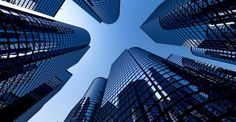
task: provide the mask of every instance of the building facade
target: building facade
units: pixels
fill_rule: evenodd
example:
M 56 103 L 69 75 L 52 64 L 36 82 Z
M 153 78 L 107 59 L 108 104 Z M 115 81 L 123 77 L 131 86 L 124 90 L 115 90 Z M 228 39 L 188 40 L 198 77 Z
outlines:
M 100 23 L 103 22 L 107 24 L 111 24 L 115 22 L 116 22 L 119 17 L 120 11 L 120 0 L 72 0 L 77 4 Z
M 24 111 L 19 111 L 15 108 L 9 109 L 8 108 L 15 104 L 19 99 L 23 99 L 29 94 L 37 89 L 44 89 L 45 84 L 49 84 L 55 77 L 59 77 L 58 74 L 66 70 L 78 62 L 86 52 L 89 48 L 90 38 L 89 33 L 84 29 L 46 18 L 38 16 L 32 14 L 6 7 L 0 5 L 0 21 L 1 25 L 0 34 L 0 99 L 0 111 L 6 111 L 13 110 L 18 114 L 14 114 L 14 118 L 8 118 L 11 119 L 15 119 L 19 117 Z M 1 120 L 7 119 L 1 116 Z
M 101 104 L 107 81 L 105 78 L 97 77 L 99 78 L 94 79 L 90 86 L 89 87 L 87 91 L 83 97 L 71 111 L 65 120 L 65 122 L 94 122 L 94 120 L 98 119 L 98 112 L 99 114 Z
M 128 121 L 148 121 L 152 122 L 161 121 L 232 121 L 236 119 L 235 98 L 234 100 L 235 88 L 236 73 L 228 70 L 211 65 L 174 55 L 172 55 L 166 59 L 155 55 L 139 48 L 133 48 L 124 51 L 112 65 L 104 95 L 100 113 L 97 121 L 115 121 L 119 122 Z
M 66 70 L 59 73 L 54 77 L 47 82 L 43 84 L 37 88 L 30 92 L 24 96 L 20 98 L 14 98 L 17 99 L 17 100 L 12 103 L 4 109 L 0 111 L 0 116 L 2 121 L 8 121 L 23 122 L 28 120 L 43 107 L 44 104 L 49 100 L 57 93 L 58 93 L 65 84 L 70 78 L 73 75 Z
M 235 29 L 235 18 L 236 2 L 231 0 L 223 0 L 219 1 L 215 0 L 183 0 L 179 1 L 171 0 L 166 0 L 161 4 L 157 8 L 147 20 L 143 23 L 141 27 L 143 31 L 149 35 L 155 42 L 160 43 L 175 45 L 180 45 L 193 48 L 191 50 L 193 54 L 199 56 L 217 60 L 235 64 L 236 63 L 235 56 L 236 51 L 235 40 L 236 36 Z
M 4 1 L 18 6 L 21 7 L 31 10 L 45 14 L 49 16 L 53 16 L 54 17 L 59 10 L 63 4 L 65 0 L 2 0 L 0 1 Z

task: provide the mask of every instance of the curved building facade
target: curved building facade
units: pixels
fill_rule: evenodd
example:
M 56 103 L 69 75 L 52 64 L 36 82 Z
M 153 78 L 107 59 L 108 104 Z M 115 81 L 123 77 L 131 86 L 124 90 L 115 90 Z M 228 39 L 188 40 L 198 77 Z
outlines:
M 165 0 L 141 26 L 142 30 L 150 36 L 155 42 L 160 43 L 175 45 L 181 45 L 186 47 L 199 48 L 199 49 L 192 49 L 193 54 L 199 56 L 235 64 L 236 60 L 235 59 L 236 48 L 235 43 L 236 34 L 235 31 L 236 29 L 235 18 L 236 2 L 231 0 L 222 0 L 218 1 L 206 0 L 183 0 L 179 1 L 171 0 Z M 198 50 L 204 51 L 207 50 L 206 53 L 200 53 L 203 55 L 197 55 L 199 54 Z
M 107 24 L 111 24 L 115 22 L 116 22 L 119 17 L 120 11 L 120 0 L 72 0 L 77 4 L 89 14 L 99 22 L 103 22 Z
M 83 97 L 71 111 L 65 120 L 65 122 L 94 122 L 94 120 L 98 119 L 98 114 L 100 110 L 100 105 L 101 107 L 102 100 L 106 85 L 107 80 L 104 78 L 99 77 L 95 79 L 94 79 Z
M 16 101 L 18 101 L 26 96 L 43 85 L 49 83 L 54 80 L 56 76 L 65 71 L 79 61 L 89 48 L 90 38 L 89 33 L 84 29 L 46 18 L 35 15 L 14 9 L 2 6 L 0 6 L 0 20 L 1 24 L 0 31 L 0 97 L 0 112 L 7 113 L 3 111 L 15 112 L 14 117 L 9 114 L 9 117 L 0 115 L 0 120 L 4 121 L 6 118 L 11 121 L 17 118 L 26 112 L 30 108 L 19 109 L 15 108 L 11 105 L 16 105 Z M 43 95 L 38 98 L 43 98 Z M 13 108 L 7 109 L 12 106 Z

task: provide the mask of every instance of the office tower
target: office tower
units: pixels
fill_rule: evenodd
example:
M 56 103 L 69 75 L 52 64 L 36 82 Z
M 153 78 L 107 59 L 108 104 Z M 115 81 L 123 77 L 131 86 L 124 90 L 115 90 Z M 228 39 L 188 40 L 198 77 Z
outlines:
M 114 23 L 118 19 L 120 11 L 120 0 L 72 0 L 77 4 L 89 14 L 100 23 L 103 22 L 107 24 L 111 24 Z
M 110 121 L 116 121 L 116 117 L 114 116 L 118 113 L 123 114 L 120 116 L 124 116 L 125 120 L 119 119 L 117 121 L 125 121 L 130 122 L 134 121 L 147 122 L 153 120 L 154 120 L 155 116 L 156 116 L 156 112 L 158 108 L 155 106 L 148 112 L 144 111 L 146 110 L 151 106 L 158 100 L 156 96 L 151 95 L 155 93 L 149 86 L 145 80 L 136 80 L 138 81 L 131 82 L 118 94 L 118 98 L 119 102 L 116 108 L 112 103 L 108 102 L 105 104 L 101 110 L 101 114 L 98 121 L 105 121 L 103 120 Z M 143 91 L 141 90 L 145 90 L 145 92 L 140 92 L 138 91 Z M 108 118 L 105 114 L 108 114 L 109 116 Z M 129 115 L 132 111 L 132 115 L 129 116 Z M 108 103 L 109 107 L 107 107 L 107 103 Z M 121 109 L 125 110 L 123 111 L 119 110 Z M 148 97 L 152 96 L 151 97 L 151 98 Z
M 65 71 L 62 72 L 55 76 L 47 82 L 43 84 L 37 88 L 30 92 L 24 96 L 18 99 L 12 103 L 0 112 L 0 116 L 5 117 L 4 120 L 5 121 L 12 121 L 12 118 L 14 118 L 19 115 L 19 112 L 21 114 L 18 118 L 13 121 L 19 122 L 23 122 L 30 119 L 33 115 L 39 111 L 47 101 L 51 99 L 55 94 L 61 90 L 61 89 L 69 79 L 72 75 L 72 74 L 65 70 Z M 11 95 L 13 94 L 8 94 Z
M 65 0 L 2 0 L 0 1 L 4 1 L 18 6 L 21 7 L 31 10 L 45 14 L 49 16 L 53 16 L 54 17 L 61 7 Z
M 236 75 L 234 71 L 231 71 L 223 68 L 208 64 L 198 61 L 184 57 L 173 54 L 171 54 L 167 59 L 172 62 L 184 68 L 185 68 L 185 70 L 192 73 L 196 75 L 201 75 L 201 77 L 202 77 L 213 80 L 215 82 L 221 83 L 226 85 L 227 83 L 227 87 L 231 88 L 229 87 L 235 88 L 235 84 L 233 82 L 235 81 Z M 227 81 L 229 82 L 224 82 Z
M 11 112 L 15 112 L 14 117 L 9 115 L 10 117 L 0 115 L 0 120 L 3 121 L 6 119 L 10 119 L 13 120 L 20 117 L 25 112 L 26 108 L 22 112 L 16 108 L 7 109 L 10 107 L 14 107 L 15 101 L 19 101 L 19 99 L 23 99 L 33 92 L 40 90 L 42 88 L 42 93 L 45 86 L 44 84 L 49 85 L 56 78 L 60 81 L 58 74 L 59 75 L 78 62 L 86 52 L 89 48 L 90 38 L 89 33 L 84 29 L 49 19 L 24 12 L 14 9 L 0 6 L 0 12 L 1 16 L 0 20 L 1 24 L 0 35 L 0 95 L 0 113 L 6 111 Z M 44 99 L 42 95 L 41 97 L 35 99 Z M 56 89 L 57 86 L 53 87 L 51 87 Z M 68 80 L 62 80 L 63 82 Z
M 232 0 L 213 0 L 215 1 L 207 0 L 183 0 L 179 1 L 171 0 L 166 0 L 161 4 L 157 8 L 147 20 L 143 23 L 141 27 L 144 32 L 152 38 L 155 42 L 160 43 L 175 45 L 180 45 L 188 47 L 191 47 L 191 52 L 195 55 L 229 63 L 236 64 L 236 60 L 235 59 L 236 55 L 236 51 L 235 40 L 236 36 L 235 29 L 236 31 L 235 19 L 236 1 Z
M 98 112 L 100 111 L 100 108 L 102 100 L 106 85 L 107 80 L 103 78 L 99 77 L 95 79 L 94 79 L 83 97 L 71 111 L 65 120 L 65 122 L 94 122 L 94 120 L 96 120 L 98 116 Z
M 119 122 L 128 121 L 143 121 L 147 122 L 168 121 L 232 121 L 236 119 L 235 108 L 236 102 L 234 98 L 236 92 L 235 88 L 236 73 L 228 70 L 182 57 L 174 55 L 172 55 L 166 59 L 155 55 L 139 48 L 133 48 L 124 51 L 112 65 L 104 95 L 100 113 L 99 114 L 98 121 L 115 121 Z

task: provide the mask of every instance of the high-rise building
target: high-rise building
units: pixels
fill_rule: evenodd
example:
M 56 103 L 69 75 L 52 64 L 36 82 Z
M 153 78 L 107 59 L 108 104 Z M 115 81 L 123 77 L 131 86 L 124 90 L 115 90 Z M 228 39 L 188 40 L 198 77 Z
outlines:
M 135 121 L 146 122 L 151 121 L 155 119 L 156 113 L 158 108 L 156 106 L 152 108 L 151 109 L 151 110 L 147 112 L 148 107 L 152 106 L 158 99 L 156 98 L 158 97 L 151 95 L 155 93 L 149 86 L 145 80 L 136 80 L 138 81 L 130 82 L 118 95 L 119 104 L 115 107 L 111 106 L 115 106 L 109 102 L 106 103 L 103 107 L 102 107 L 98 121 L 102 122 L 103 121 L 124 121 L 131 122 Z M 116 119 L 117 117 L 119 118 L 119 114 L 122 114 L 123 117 L 121 117 L 126 119 Z M 145 93 L 140 91 L 145 90 Z M 152 96 L 151 97 L 151 98 L 148 97 Z M 106 106 L 110 105 L 109 106 L 109 107 Z M 132 115 L 129 114 L 133 113 L 132 114 Z
M 12 95 L 13 98 L 16 99 L 16 100 L 4 109 L 0 111 L 1 120 L 4 121 L 8 121 L 23 122 L 30 119 L 33 115 L 39 111 L 47 101 L 51 99 L 55 94 L 61 90 L 61 89 L 69 79 L 72 75 L 72 74 L 65 70 L 57 75 L 58 76 L 55 76 L 47 82 L 43 84 L 29 93 L 22 97 L 17 99 L 13 94 L 9 94 L 10 97 Z
M 14 115 L 8 117 L 15 117 L 13 118 L 6 118 L 7 116 L 0 116 L 0 120 L 9 119 L 13 120 L 18 118 L 22 115 L 26 114 L 27 108 L 18 109 L 12 107 L 18 107 L 14 105 L 21 104 L 15 101 L 21 101 L 21 99 L 29 99 L 29 97 L 38 97 L 36 96 L 30 95 L 36 92 L 43 96 L 36 98 L 32 98 L 34 102 L 31 104 L 37 104 L 36 100 L 45 100 L 48 95 L 53 93 L 59 86 L 52 86 L 52 88 L 47 87 L 56 80 L 65 82 L 67 79 L 60 79 L 62 74 L 69 68 L 79 61 L 89 48 L 90 38 L 89 33 L 84 29 L 46 18 L 3 6 L 0 6 L 0 12 L 1 16 L 0 21 L 1 25 L 0 32 L 0 99 L 0 112 L 8 111 L 10 113 L 15 111 Z M 32 105 L 29 105 L 28 111 Z
M 18 6 L 21 7 L 31 10 L 45 14 L 49 16 L 55 16 L 57 12 L 58 12 L 65 0 L 2 0 L 0 1 L 4 1 Z
M 107 24 L 111 24 L 115 22 L 116 22 L 119 17 L 120 11 L 120 0 L 72 0 L 77 4 L 100 23 L 103 22 Z
M 98 121 L 115 121 L 119 122 L 128 121 L 143 121 L 147 122 L 166 121 L 232 121 L 236 119 L 236 111 L 235 107 L 236 103 L 234 97 L 236 94 L 235 85 L 236 77 L 236 73 L 232 71 L 186 58 L 174 55 L 169 56 L 167 60 L 139 48 L 133 48 L 124 51 L 112 65 L 105 91 L 101 108 L 98 119 Z
M 235 29 L 236 31 L 235 19 L 236 1 L 232 0 L 217 0 L 213 1 L 209 0 L 183 0 L 179 1 L 173 0 L 166 0 L 161 4 L 157 8 L 147 20 L 141 25 L 141 29 L 151 37 L 155 42 L 160 43 L 175 45 L 180 45 L 193 48 L 191 50 L 193 54 L 199 56 L 217 60 L 226 62 L 236 64 L 236 44 L 235 40 L 236 36 Z
M 94 120 L 97 120 L 98 114 L 99 113 L 101 104 L 107 81 L 106 79 L 99 77 L 95 79 L 94 79 L 90 86 L 89 87 L 87 91 L 83 97 L 71 111 L 65 120 L 65 122 L 94 122 Z

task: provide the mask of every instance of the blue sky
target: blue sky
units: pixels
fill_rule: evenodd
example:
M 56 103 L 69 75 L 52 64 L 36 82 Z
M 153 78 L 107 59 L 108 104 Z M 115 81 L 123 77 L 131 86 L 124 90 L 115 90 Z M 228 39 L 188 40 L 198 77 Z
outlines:
M 91 17 L 71 0 L 66 0 L 66 1 L 57 15 L 56 19 L 64 22 L 84 28 L 90 33 L 91 37 L 90 49 L 81 60 L 80 62 L 68 70 L 74 75 L 67 83 L 60 92 L 56 95 L 48 102 L 44 106 L 34 117 L 30 119 L 30 122 L 62 122 L 77 102 L 79 101 L 94 78 L 99 77 L 107 77 L 109 73 L 110 67 L 117 57 L 121 54 L 123 50 L 135 46 L 137 46 L 161 56 L 166 57 L 173 52 L 180 55 L 193 58 L 202 61 L 220 66 L 234 70 L 236 69 L 234 65 L 227 64 L 192 56 L 189 49 L 175 46 L 170 46 L 166 45 L 158 44 L 151 40 L 139 27 L 163 0 L 121 0 L 121 9 L 120 16 L 117 22 L 113 24 L 109 25 L 105 24 L 101 24 Z

